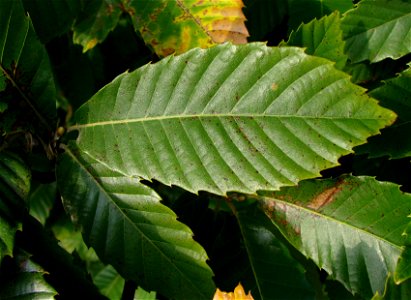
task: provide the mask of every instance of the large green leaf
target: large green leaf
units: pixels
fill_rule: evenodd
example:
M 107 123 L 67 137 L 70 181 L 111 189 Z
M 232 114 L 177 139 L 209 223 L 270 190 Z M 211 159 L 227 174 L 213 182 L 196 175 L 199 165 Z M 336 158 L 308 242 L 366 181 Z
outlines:
M 338 12 L 335 12 L 328 16 L 325 16 L 319 20 L 315 19 L 307 24 L 302 24 L 296 31 L 291 33 L 288 42 L 287 40 L 287 45 L 305 47 L 307 54 L 323 57 L 336 62 L 336 67 L 341 70 L 345 65 L 347 57 L 344 53 L 344 42 L 342 38 L 342 34 L 340 16 Z
M 52 127 L 49 122 L 54 119 L 56 115 L 55 92 L 54 80 L 46 50 L 37 38 L 30 20 L 25 14 L 21 1 L 0 1 L 0 71 L 3 77 L 7 79 L 7 85 L 13 87 L 21 97 L 23 104 L 19 105 L 28 107 L 38 119 L 35 122 L 41 121 L 46 128 Z M 10 101 L 17 106 L 15 97 L 12 97 Z
M 174 213 L 160 203 L 160 199 L 154 191 L 140 183 L 138 179 L 123 175 L 90 158 L 87 154 L 66 147 L 66 152 L 62 156 L 57 171 L 58 185 L 64 200 L 65 206 L 75 223 L 81 226 L 86 243 L 95 249 L 100 258 L 103 262 L 112 264 L 124 278 L 134 280 L 145 289 L 158 291 L 167 296 L 176 298 L 195 299 L 211 298 L 214 289 L 214 285 L 211 278 L 212 272 L 205 262 L 207 258 L 205 251 L 192 239 L 192 234 L 188 227 L 177 221 Z
M 368 298 L 378 291 L 380 295 L 384 292 L 385 283 L 389 273 L 394 274 L 397 262 L 403 248 L 404 242 L 402 234 L 409 221 L 407 216 L 411 210 L 411 195 L 405 194 L 399 190 L 399 186 L 386 182 L 379 182 L 370 177 L 346 177 L 333 180 L 314 180 L 301 182 L 298 187 L 285 188 L 278 192 L 271 192 L 263 201 L 266 213 L 294 246 L 337 280 L 343 283 L 348 290 Z
M 342 13 L 352 8 L 353 6 L 352 0 L 288 0 L 289 4 L 289 26 L 290 30 L 294 30 L 298 28 L 302 22 L 307 23 L 316 18 L 321 18 L 335 11 Z
M 386 155 L 390 156 L 392 158 L 399 158 L 411 156 L 411 139 L 409 138 L 411 133 L 411 67 L 401 73 L 395 78 L 386 80 L 382 86 L 372 90 L 369 94 L 379 100 L 382 105 L 394 111 L 398 114 L 398 118 L 395 124 L 392 126 L 383 130 L 381 136 L 372 137 L 367 144 L 360 146 L 356 149 L 356 153 L 369 153 L 369 157 L 378 157 Z
M 245 26 L 245 17 L 241 9 L 243 6 L 242 0 L 210 0 L 206 1 L 190 0 L 179 0 L 175 1 L 161 0 L 156 1 L 136 0 L 130 0 L 128 4 L 128 8 L 134 23 L 135 27 L 141 34 L 146 43 L 152 46 L 156 53 L 161 56 L 166 56 L 174 52 L 179 54 L 196 47 L 207 47 L 227 41 L 231 41 L 238 44 L 247 42 L 248 31 Z
M 204 50 L 195 49 L 180 56 L 167 58 L 154 65 L 147 65 L 129 74 L 123 74 L 101 90 L 76 112 L 75 119 L 76 125 L 68 130 L 79 130 L 77 142 L 80 148 L 91 157 L 128 176 L 138 176 L 148 179 L 155 179 L 168 185 L 174 184 L 193 192 L 204 190 L 219 194 L 234 191 L 253 193 L 262 189 L 277 189 L 282 186 L 296 184 L 300 179 L 318 177 L 319 171 L 336 165 L 339 157 L 350 152 L 352 147 L 365 142 L 366 138 L 394 120 L 395 114 L 378 106 L 374 100 L 365 95 L 363 89 L 350 83 L 350 79 L 346 74 L 335 69 L 330 61 L 306 55 L 301 48 L 271 48 L 257 42 L 245 45 L 237 46 L 226 44 Z
M 261 210 L 254 205 L 234 211 L 240 227 L 244 242 L 247 251 L 256 285 L 251 292 L 255 299 L 280 299 L 279 294 L 284 299 L 314 299 L 315 293 L 305 277 L 304 269 L 296 260 L 292 258 L 288 250 L 275 236 L 270 227 L 273 226 Z
M 346 50 L 352 63 L 368 60 L 371 62 L 377 62 L 387 58 L 397 59 L 411 52 L 411 4 L 409 1 L 393 0 L 364 0 L 359 3 L 355 9 L 348 11 L 342 20 L 342 28 L 344 32 L 344 37 L 346 41 Z

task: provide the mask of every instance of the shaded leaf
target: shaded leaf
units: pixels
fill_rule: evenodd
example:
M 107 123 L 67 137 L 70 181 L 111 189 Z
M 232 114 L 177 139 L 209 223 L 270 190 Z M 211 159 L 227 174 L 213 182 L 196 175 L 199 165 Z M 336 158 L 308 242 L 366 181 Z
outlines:
M 0 214 L 0 264 L 5 256 L 12 256 L 13 254 L 14 245 L 15 239 L 15 235 L 16 231 L 21 229 L 21 225 L 20 223 L 16 224 L 15 222 L 11 223 Z
M 54 182 L 49 184 L 39 184 L 34 188 L 30 191 L 29 202 L 29 211 L 31 215 L 37 219 L 40 223 L 44 225 L 49 215 L 52 208 L 57 195 L 56 194 L 56 183 Z
M 91 1 L 86 1 L 84 9 L 76 20 L 73 29 L 74 32 L 73 37 L 73 41 L 78 44 L 82 45 L 83 49 L 83 53 L 91 49 L 106 38 L 110 31 L 112 31 L 116 26 L 120 18 L 121 13 L 122 1 L 120 0 L 93 0 Z
M 342 28 L 344 32 L 344 38 L 346 42 L 346 51 L 352 63 L 368 60 L 371 62 L 377 62 L 387 58 L 397 59 L 411 52 L 411 3 L 399 0 L 363 0 L 358 4 L 354 10 L 347 12 L 342 20 Z
M 84 4 L 82 0 L 23 0 L 24 6 L 28 12 L 32 20 L 34 28 L 38 37 L 40 38 L 43 43 L 46 43 L 55 37 L 67 32 L 72 26 L 75 20 L 75 19 L 82 9 Z
M 112 266 L 109 265 L 102 268 L 98 273 L 93 275 L 93 281 L 103 295 L 112 300 L 116 299 L 120 299 L 122 294 L 125 281 L 117 272 Z
M 393 122 L 395 115 L 391 112 L 378 106 L 375 101 L 366 96 L 363 89 L 350 83 L 349 77 L 344 73 L 336 70 L 328 60 L 306 55 L 300 48 L 270 48 L 258 42 L 237 46 L 226 44 L 204 50 L 195 49 L 177 57 L 170 57 L 152 65 L 147 65 L 129 74 L 122 74 L 101 90 L 76 112 L 75 119 L 77 125 L 68 130 L 79 130 L 78 145 L 89 156 L 128 176 L 140 176 L 146 179 L 155 179 L 167 185 L 175 184 L 193 193 L 202 190 L 224 195 L 228 191 L 253 192 L 263 189 L 276 189 L 285 185 L 292 185 L 302 179 L 319 176 L 319 171 L 336 165 L 339 157 L 350 152 L 352 147 L 365 142 L 366 138 L 377 133 L 379 129 Z
M 295 30 L 303 23 L 307 23 L 316 18 L 321 18 L 335 11 L 342 13 L 354 7 L 353 6 L 352 0 L 288 0 L 289 4 L 289 27 L 290 31 Z
M 85 242 L 90 246 L 94 248 L 102 261 L 113 265 L 125 279 L 133 279 L 145 289 L 159 291 L 166 296 L 173 297 L 199 299 L 211 297 L 214 287 L 211 279 L 212 273 L 205 261 L 207 257 L 205 252 L 197 243 L 193 241 L 191 231 L 184 225 L 176 221 L 176 217 L 172 211 L 160 203 L 160 198 L 148 187 L 140 183 L 138 179 L 123 175 L 93 160 L 84 153 L 67 148 L 60 161 L 57 171 L 58 185 L 64 200 L 65 206 L 75 223 L 81 226 Z M 87 161 L 82 157 L 87 157 Z
M 383 106 L 393 110 L 398 114 L 398 118 L 394 125 L 383 130 L 381 136 L 371 137 L 367 144 L 366 144 L 356 148 L 356 153 L 369 153 L 369 157 L 380 157 L 386 155 L 390 156 L 392 158 L 399 158 L 411 156 L 411 141 L 409 138 L 411 132 L 411 67 L 401 73 L 395 78 L 386 80 L 382 86 L 373 90 L 369 94 L 373 97 L 378 99 Z
M 180 54 L 192 48 L 199 47 L 206 48 L 216 44 L 228 41 L 238 44 L 242 44 L 247 42 L 248 31 L 245 26 L 245 17 L 242 11 L 243 4 L 241 0 L 210 0 L 206 1 L 198 0 L 179 0 L 175 1 L 161 0 L 156 1 L 136 0 L 131 0 L 128 5 L 135 27 L 141 34 L 146 43 L 152 46 L 155 52 L 160 56 L 166 56 L 172 53 Z
M 288 12 L 288 4 L 287 0 L 280 0 L 274 1 L 268 0 L 244 0 L 245 9 L 243 9 L 246 17 L 246 23 L 245 23 L 250 35 L 247 41 L 261 41 L 268 38 L 267 34 L 273 31 L 277 26 L 281 24 L 286 17 Z
M 21 1 L 0 1 L 0 71 L 7 79 L 7 84 L 15 89 L 27 108 L 28 107 L 37 118 L 36 122 L 41 121 L 46 128 L 50 127 L 49 121 L 55 118 L 56 114 L 55 93 L 55 89 L 52 72 L 46 50 L 37 38 L 30 20 L 25 14 Z M 17 100 L 13 98 L 13 103 Z
M 16 155 L 6 152 L 0 152 L 0 215 L 8 219 L 9 222 L 19 221 L 21 212 L 25 209 L 25 200 L 27 200 L 30 188 L 31 176 L 30 170 L 22 160 Z
M 16 264 L 10 264 L 6 267 L 2 264 L 2 273 L 0 273 L 0 299 L 13 299 L 17 300 L 32 299 L 54 299 L 54 297 L 57 293 L 45 280 L 43 276 L 46 272 L 39 266 L 32 261 L 25 255 L 20 255 L 16 257 Z
M 285 188 L 278 192 L 267 193 L 271 196 L 263 201 L 266 213 L 295 247 L 327 272 L 334 278 L 343 283 L 346 288 L 353 293 L 358 293 L 367 298 L 378 292 L 382 294 L 384 290 L 386 279 L 390 273 L 394 273 L 397 261 L 403 249 L 404 240 L 401 235 L 409 221 L 407 217 L 411 210 L 411 196 L 400 191 L 398 186 L 392 183 L 384 182 L 379 182 L 369 177 L 348 177 L 335 180 L 315 180 L 301 182 L 298 187 Z
M 407 227 L 403 234 L 405 237 L 405 248 L 402 253 L 398 261 L 398 264 L 393 278 L 396 284 L 402 283 L 403 282 L 411 278 L 411 222 L 410 222 Z
M 156 293 L 154 292 L 148 292 L 143 289 L 140 287 L 139 286 L 135 292 L 134 299 L 137 300 L 143 299 L 146 300 L 156 300 Z
M 376 294 L 372 299 L 373 300 L 407 300 L 411 298 L 411 281 L 409 280 L 408 280 L 403 283 L 399 285 L 395 284 L 391 275 L 387 280 L 386 289 L 383 294 L 377 293 Z
M 306 47 L 306 53 L 312 55 L 323 57 L 335 62 L 336 62 L 336 68 L 342 69 L 345 65 L 347 57 L 344 53 L 344 42 L 342 38 L 342 34 L 340 16 L 338 12 L 335 12 L 328 16 L 325 16 L 319 20 L 315 19 L 307 24 L 303 24 L 294 32 L 292 32 L 286 44 L 290 46 Z
M 291 256 L 288 250 L 275 236 L 271 230 L 272 224 L 258 207 L 254 205 L 253 207 L 246 207 L 240 210 L 235 213 L 241 230 L 245 246 L 247 251 L 256 285 L 252 290 L 252 295 L 257 299 L 314 299 L 315 294 L 312 288 L 306 280 L 303 267 L 294 259 Z

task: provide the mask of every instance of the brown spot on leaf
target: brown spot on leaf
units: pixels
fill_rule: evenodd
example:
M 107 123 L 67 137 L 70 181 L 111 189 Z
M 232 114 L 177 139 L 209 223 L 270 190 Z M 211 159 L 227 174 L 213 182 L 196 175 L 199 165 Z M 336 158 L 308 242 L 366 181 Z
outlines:
M 337 194 L 343 189 L 338 185 L 327 189 L 318 195 L 309 203 L 308 203 L 307 207 L 316 210 L 318 210 L 323 207 L 327 205 L 333 201 L 336 195 Z
M 271 90 L 276 91 L 278 89 L 278 85 L 276 83 L 272 83 L 271 88 Z

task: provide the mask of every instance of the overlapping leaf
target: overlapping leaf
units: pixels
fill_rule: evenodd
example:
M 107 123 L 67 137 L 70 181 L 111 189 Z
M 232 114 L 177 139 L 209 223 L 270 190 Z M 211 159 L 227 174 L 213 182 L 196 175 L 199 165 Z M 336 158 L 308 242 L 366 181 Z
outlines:
M 394 125 L 383 130 L 381 136 L 372 137 L 367 144 L 359 147 L 355 152 L 362 153 L 368 153 L 370 157 L 378 157 L 386 155 L 390 156 L 392 158 L 399 158 L 411 156 L 411 142 L 410 138 L 411 132 L 411 67 L 399 74 L 396 78 L 390 79 L 384 82 L 384 85 L 371 91 L 369 94 L 379 100 L 382 105 L 395 111 L 398 115 L 398 119 Z
M 402 253 L 400 258 L 399 259 L 398 264 L 396 270 L 394 274 L 394 280 L 397 284 L 400 283 L 404 282 L 406 280 L 410 281 L 411 275 L 411 224 L 410 222 L 404 232 L 405 240 L 406 238 L 405 244 L 405 248 Z
M 344 32 L 344 38 L 346 42 L 346 50 L 352 63 L 368 60 L 371 62 L 377 62 L 387 58 L 397 59 L 411 52 L 411 3 L 407 1 L 395 0 L 362 0 L 355 9 L 348 12 L 342 20 L 342 28 Z
M 74 32 L 73 37 L 73 41 L 83 46 L 83 53 L 91 49 L 106 38 L 109 33 L 114 29 L 120 19 L 122 3 L 122 0 L 93 0 L 91 1 L 87 1 L 84 9 L 80 15 L 79 15 L 73 28 Z
M 246 207 L 236 212 L 236 216 L 239 224 L 247 251 L 256 285 L 252 290 L 253 299 L 275 299 L 280 295 L 285 299 L 314 299 L 314 292 L 312 288 L 305 277 L 304 269 L 296 260 L 292 258 L 287 248 L 278 240 L 270 229 L 273 226 L 261 210 L 257 207 Z
M 61 0 L 57 1 L 53 0 L 23 0 L 24 6 L 28 12 L 33 22 L 34 28 L 37 34 L 43 43 L 50 41 L 51 39 L 68 31 L 73 24 L 75 19 L 82 9 L 84 4 L 82 0 Z
M 29 210 L 31 215 L 35 217 L 38 221 L 44 225 L 48 217 L 53 206 L 54 202 L 56 198 L 56 183 L 51 183 L 49 184 L 40 184 L 31 190 L 29 200 Z
M 102 261 L 113 265 L 124 278 L 136 280 L 142 287 L 149 290 L 153 289 L 172 298 L 201 299 L 210 298 L 214 290 L 211 271 L 205 262 L 207 258 L 205 251 L 193 240 L 191 231 L 184 225 L 176 221 L 175 214 L 169 209 L 161 204 L 158 196 L 148 187 L 140 183 L 138 179 L 122 175 L 91 159 L 83 153 L 67 148 L 61 160 L 57 171 L 58 183 L 66 208 L 75 222 L 81 226 L 86 243 L 94 248 Z M 88 162 L 84 161 L 83 157 L 87 157 Z
M 210 0 L 206 1 L 198 0 L 178 0 L 174 1 L 162 0 L 155 1 L 137 0 L 131 0 L 129 3 L 129 11 L 133 19 L 136 30 L 138 30 L 147 44 L 151 45 L 156 53 L 161 56 L 166 56 L 174 52 L 179 54 L 196 47 L 208 47 L 215 44 L 230 41 L 237 44 L 246 44 L 248 33 L 244 23 L 245 19 L 242 9 L 243 5 L 242 0 Z
M 345 65 L 347 57 L 344 53 L 344 43 L 342 35 L 340 16 L 338 12 L 335 12 L 330 15 L 324 17 L 319 20 L 315 19 L 307 24 L 302 24 L 296 31 L 291 33 L 286 45 L 294 46 L 306 47 L 306 53 L 326 58 L 336 62 L 336 67 L 341 70 Z
M 2 268 L 2 273 L 0 273 L 0 299 L 13 299 L 17 300 L 34 299 L 55 299 L 54 297 L 57 293 L 49 283 L 47 283 L 43 276 L 46 272 L 39 266 L 32 261 L 27 257 L 20 255 L 16 259 L 17 261 L 16 266 L 6 268 Z
M 8 221 L 16 221 L 20 219 L 19 216 L 25 206 L 24 201 L 27 199 L 30 188 L 31 173 L 25 163 L 16 155 L 4 151 L 0 153 L 0 215 L 11 219 Z
M 302 22 L 307 23 L 316 18 L 321 18 L 335 11 L 342 13 L 352 8 L 353 4 L 351 0 L 288 0 L 289 4 L 289 25 L 290 31 L 295 30 L 299 27 Z
M 339 157 L 350 152 L 353 146 L 365 142 L 366 138 L 393 121 L 395 117 L 393 113 L 378 106 L 374 100 L 366 96 L 363 89 L 350 83 L 348 75 L 334 69 L 332 63 L 321 58 L 308 56 L 300 48 L 271 48 L 259 43 L 236 46 L 227 44 L 204 50 L 195 49 L 180 56 L 167 58 L 154 65 L 147 65 L 129 74 L 123 74 L 101 90 L 75 113 L 76 125 L 69 130 L 79 130 L 77 142 L 80 148 L 92 158 L 105 163 L 111 168 L 129 176 L 140 176 L 146 179 L 156 179 L 168 185 L 174 184 L 193 192 L 204 190 L 219 194 L 234 191 L 253 193 L 262 189 L 276 189 L 285 185 L 292 185 L 302 179 L 319 176 L 319 171 L 336 165 Z
M 409 221 L 408 216 L 411 210 L 411 195 L 402 193 L 397 185 L 391 183 L 379 182 L 369 177 L 347 177 L 336 180 L 308 181 L 300 183 L 298 187 L 286 188 L 278 192 L 269 193 L 271 198 L 264 199 L 264 209 L 267 214 L 294 246 L 335 278 L 344 284 L 349 291 L 360 294 L 365 297 L 370 297 L 375 293 L 383 294 L 387 276 L 394 273 L 398 259 L 403 248 L 404 242 L 402 234 Z
M 0 79 L 0 86 L 4 85 L 4 79 L 6 79 L 7 84 L 16 90 L 23 100 L 25 106 L 29 108 L 37 118 L 36 122 L 41 121 L 46 128 L 50 126 L 50 121 L 56 116 L 55 89 L 51 68 L 46 50 L 37 38 L 30 20 L 25 14 L 21 1 L 0 1 L 0 69 L 3 79 Z M 15 105 L 17 100 L 13 96 L 10 101 Z

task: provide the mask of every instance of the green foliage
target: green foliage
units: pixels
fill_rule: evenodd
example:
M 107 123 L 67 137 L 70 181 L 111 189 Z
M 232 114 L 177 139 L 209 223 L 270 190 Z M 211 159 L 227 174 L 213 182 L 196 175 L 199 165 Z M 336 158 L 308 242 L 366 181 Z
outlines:
M 343 19 L 342 24 L 342 28 L 344 32 L 344 37 L 346 41 L 346 50 L 350 60 L 354 63 L 366 60 L 373 62 L 377 62 L 389 57 L 396 59 L 408 54 L 411 50 L 411 3 L 407 1 L 395 0 L 362 0 L 355 9 L 348 12 Z
M 72 299 L 79 296 L 89 299 L 212 299 L 216 289 L 231 291 L 240 283 L 257 299 L 410 299 L 411 262 L 410 103 L 411 8 L 409 1 L 393 0 L 332 1 L 302 0 L 243 1 L 191 0 L 165 1 L 121 0 L 8 0 L 0 1 L 0 299 Z

